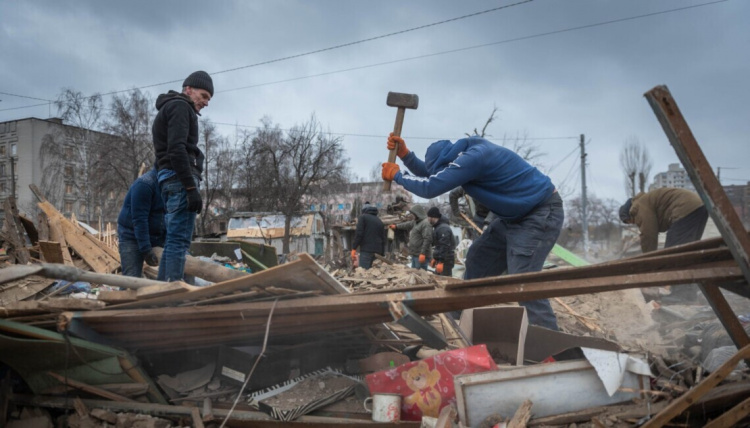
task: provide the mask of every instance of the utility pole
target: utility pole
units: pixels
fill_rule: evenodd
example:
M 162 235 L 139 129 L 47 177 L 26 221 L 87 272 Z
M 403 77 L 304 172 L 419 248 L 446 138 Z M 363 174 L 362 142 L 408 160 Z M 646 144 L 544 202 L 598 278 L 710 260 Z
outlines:
M 588 256 L 589 250 L 588 225 L 587 206 L 587 196 L 586 177 L 585 173 L 586 165 L 585 138 L 584 134 L 580 134 L 581 168 L 581 178 L 582 182 L 581 193 L 582 226 L 584 253 L 584 257 Z

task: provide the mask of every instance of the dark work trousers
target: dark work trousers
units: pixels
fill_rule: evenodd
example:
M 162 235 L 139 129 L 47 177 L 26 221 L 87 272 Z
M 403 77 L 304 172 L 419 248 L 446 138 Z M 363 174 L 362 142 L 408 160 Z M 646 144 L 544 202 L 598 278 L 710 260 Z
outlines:
M 674 222 L 669 228 L 666 233 L 665 249 L 667 248 L 700 240 L 703 234 L 708 218 L 708 213 L 706 207 L 702 206 L 686 216 Z M 672 300 L 672 303 L 680 303 L 695 300 L 698 294 L 698 287 L 694 284 L 682 284 L 671 288 L 671 299 L 665 299 L 668 301 Z
M 511 222 L 495 218 L 481 236 L 475 240 L 469 248 L 465 264 L 466 268 L 464 280 L 497 276 L 506 271 L 510 274 L 541 271 L 547 256 L 553 247 L 559 235 L 564 220 L 563 201 L 556 191 L 552 196 L 535 208 L 521 219 Z M 558 331 L 557 320 L 548 299 L 518 302 L 527 309 L 529 323 Z
M 453 264 L 449 265 L 444 263 L 442 272 L 439 274 L 438 275 L 442 276 L 446 276 L 451 277 L 452 275 L 452 270 L 454 266 Z
M 364 268 L 362 269 L 367 269 L 371 268 L 373 261 L 375 257 L 374 253 L 370 252 L 366 252 L 360 251 L 359 256 L 359 267 Z
M 671 247 L 695 241 L 700 240 L 703 234 L 708 218 L 708 213 L 706 207 L 702 206 L 686 216 L 674 222 L 669 228 L 666 233 L 665 249 Z

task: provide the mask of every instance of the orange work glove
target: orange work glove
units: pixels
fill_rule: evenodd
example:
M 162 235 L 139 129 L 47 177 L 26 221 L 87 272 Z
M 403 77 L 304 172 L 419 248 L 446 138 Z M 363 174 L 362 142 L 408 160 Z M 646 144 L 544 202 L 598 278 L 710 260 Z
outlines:
M 357 253 L 355 249 L 352 249 L 351 252 L 351 257 L 352 259 L 356 259 L 357 255 Z
M 386 162 L 382 164 L 383 169 L 382 170 L 382 178 L 387 181 L 393 181 L 396 175 L 400 170 L 399 166 L 396 163 Z
M 432 259 L 430 263 L 430 266 L 434 268 L 436 266 L 437 262 L 435 259 Z
M 387 146 L 388 150 L 392 150 L 397 149 L 397 156 L 402 159 L 409 154 L 409 150 L 406 145 L 403 139 L 399 136 L 395 135 L 391 132 L 387 141 Z
M 396 229 L 396 225 L 394 224 L 390 224 L 388 227 L 391 229 L 395 230 Z
M 426 260 L 426 258 L 425 254 L 420 254 L 418 259 L 420 264 L 424 264 Z
M 438 263 L 436 267 L 436 272 L 439 274 L 443 273 L 444 265 L 441 261 L 441 263 Z

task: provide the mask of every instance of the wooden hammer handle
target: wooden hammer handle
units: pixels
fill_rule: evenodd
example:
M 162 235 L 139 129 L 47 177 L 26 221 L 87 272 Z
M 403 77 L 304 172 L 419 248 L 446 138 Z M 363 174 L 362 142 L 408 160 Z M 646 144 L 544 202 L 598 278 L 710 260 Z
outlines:
M 397 107 L 397 113 L 396 118 L 394 126 L 393 135 L 400 136 L 404 119 L 405 109 L 404 107 Z M 392 163 L 396 161 L 397 154 L 398 150 L 398 144 L 391 150 L 389 150 L 388 162 Z M 384 181 L 383 190 L 385 192 L 389 192 L 391 189 L 391 181 Z

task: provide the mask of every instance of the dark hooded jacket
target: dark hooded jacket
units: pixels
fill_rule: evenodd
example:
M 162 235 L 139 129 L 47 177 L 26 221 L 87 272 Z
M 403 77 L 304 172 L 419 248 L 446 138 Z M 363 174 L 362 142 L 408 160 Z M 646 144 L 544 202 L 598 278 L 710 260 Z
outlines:
M 118 219 L 118 235 L 121 240 L 135 240 L 142 255 L 146 255 L 155 247 L 162 247 L 165 241 L 166 229 L 164 217 L 165 211 L 157 179 L 156 172 L 153 168 L 140 177 L 131 185 L 123 203 Z
M 443 216 L 433 226 L 433 258 L 439 263 L 443 263 L 452 267 L 455 263 L 455 249 L 456 245 L 454 237 L 448 221 Z
M 405 165 L 413 175 L 398 172 L 393 179 L 406 188 L 409 192 L 428 199 L 439 196 L 459 186 L 463 187 L 467 194 L 488 208 L 502 219 L 514 221 L 522 218 L 552 195 L 555 189 L 550 179 L 513 151 L 478 137 L 471 137 L 452 142 L 445 140 L 437 141 L 429 146 L 426 152 L 425 161 L 418 159 L 413 151 L 402 159 Z
M 432 254 L 432 241 L 433 229 L 427 218 L 426 211 L 422 205 L 414 205 L 409 211 L 414 215 L 415 220 L 397 224 L 396 227 L 400 230 L 410 230 L 408 245 L 408 251 L 410 256 L 418 256 L 423 253 L 429 260 Z
M 353 249 L 360 248 L 360 252 L 369 252 L 384 255 L 385 251 L 386 235 L 384 226 L 378 215 L 378 210 L 376 206 L 366 205 L 362 211 L 362 215 L 358 218 L 355 236 L 352 246 Z
M 196 186 L 193 176 L 201 177 L 203 165 L 204 156 L 198 146 L 198 116 L 195 110 L 193 102 L 186 95 L 173 91 L 159 95 L 156 102 L 157 113 L 152 128 L 153 140 L 158 171 L 168 169 L 174 171 L 185 188 Z

